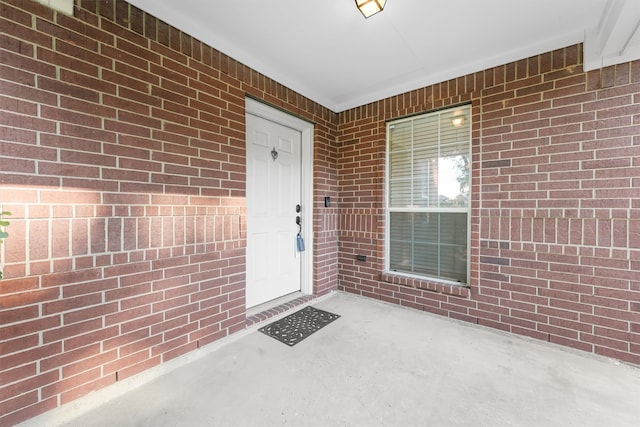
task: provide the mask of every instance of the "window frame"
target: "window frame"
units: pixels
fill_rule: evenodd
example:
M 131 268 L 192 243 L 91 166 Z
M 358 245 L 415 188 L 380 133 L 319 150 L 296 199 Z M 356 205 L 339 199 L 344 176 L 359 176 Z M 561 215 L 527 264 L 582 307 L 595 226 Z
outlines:
M 462 287 L 469 287 L 471 276 L 471 244 L 472 238 L 471 234 L 472 194 L 472 176 L 473 178 L 471 103 L 460 104 L 392 120 L 388 120 L 385 125 L 386 136 L 385 157 L 385 179 L 384 206 L 385 210 L 384 267 L 384 275 L 405 277 L 418 280 Z M 449 207 L 438 207 L 434 208 L 424 207 L 391 207 L 391 192 L 390 188 L 391 178 L 391 134 L 390 130 L 391 126 L 410 121 L 412 122 L 429 116 L 447 114 L 457 110 L 462 111 L 469 123 L 468 145 L 469 167 L 469 189 L 468 204 L 467 208 Z M 440 213 L 467 213 L 466 264 L 466 281 L 462 282 L 437 276 L 432 276 L 401 271 L 391 270 L 391 258 L 390 254 L 391 246 L 391 212 L 414 212 L 423 213 L 427 212 Z M 438 150 L 440 150 L 440 140 L 438 140 Z M 415 152 L 413 145 L 410 151 Z M 438 251 L 440 251 L 440 244 L 438 244 Z M 413 128 L 412 130 L 412 141 L 413 139 Z

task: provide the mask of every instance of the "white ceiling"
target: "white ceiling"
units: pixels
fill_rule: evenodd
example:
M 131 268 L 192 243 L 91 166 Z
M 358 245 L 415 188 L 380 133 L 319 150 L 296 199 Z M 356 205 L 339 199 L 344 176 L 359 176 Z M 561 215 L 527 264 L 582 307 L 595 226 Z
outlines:
M 129 2 L 322 105 L 338 112 L 407 91 L 587 40 L 585 59 L 586 69 L 640 58 L 640 0 L 388 0 L 384 11 L 365 20 L 351 0 L 129 0 Z

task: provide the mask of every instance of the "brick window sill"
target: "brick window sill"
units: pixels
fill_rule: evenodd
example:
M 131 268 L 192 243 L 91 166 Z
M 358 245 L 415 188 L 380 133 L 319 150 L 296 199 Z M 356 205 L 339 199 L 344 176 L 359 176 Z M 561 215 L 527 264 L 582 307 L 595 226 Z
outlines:
M 470 290 L 469 286 L 443 282 L 428 279 L 383 272 L 381 275 L 381 280 L 385 282 L 416 289 L 456 296 L 463 298 L 470 298 Z

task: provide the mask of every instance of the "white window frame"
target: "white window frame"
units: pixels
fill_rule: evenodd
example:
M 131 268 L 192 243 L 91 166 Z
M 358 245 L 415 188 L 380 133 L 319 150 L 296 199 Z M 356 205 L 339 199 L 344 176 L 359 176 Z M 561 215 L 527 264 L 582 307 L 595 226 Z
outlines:
M 458 110 L 464 109 L 465 120 L 471 121 L 471 104 L 466 104 L 446 108 L 421 114 L 389 121 L 386 124 L 385 173 L 385 257 L 384 272 L 389 275 L 402 276 L 446 284 L 468 287 L 471 275 L 471 231 L 472 173 L 472 161 L 471 125 L 469 125 L 469 205 L 465 208 L 396 208 L 390 206 L 391 195 L 390 192 L 390 178 L 391 169 L 390 162 L 391 126 L 410 121 L 414 121 L 432 115 L 439 115 L 454 112 Z M 466 264 L 467 268 L 466 275 L 466 282 L 461 282 L 447 279 L 442 277 L 417 274 L 406 272 L 391 270 L 390 265 L 391 258 L 390 255 L 391 239 L 390 228 L 390 218 L 392 212 L 402 212 L 465 213 L 467 214 L 467 244 L 466 251 L 467 257 Z

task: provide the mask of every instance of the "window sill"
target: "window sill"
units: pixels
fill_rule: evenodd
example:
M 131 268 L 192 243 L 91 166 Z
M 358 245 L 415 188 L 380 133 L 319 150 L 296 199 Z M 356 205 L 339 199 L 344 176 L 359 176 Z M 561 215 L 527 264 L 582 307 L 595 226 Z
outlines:
M 389 283 L 427 291 L 434 292 L 466 298 L 469 298 L 470 294 L 470 289 L 468 285 L 463 285 L 436 281 L 436 280 L 403 275 L 386 272 L 381 273 L 381 280 Z

